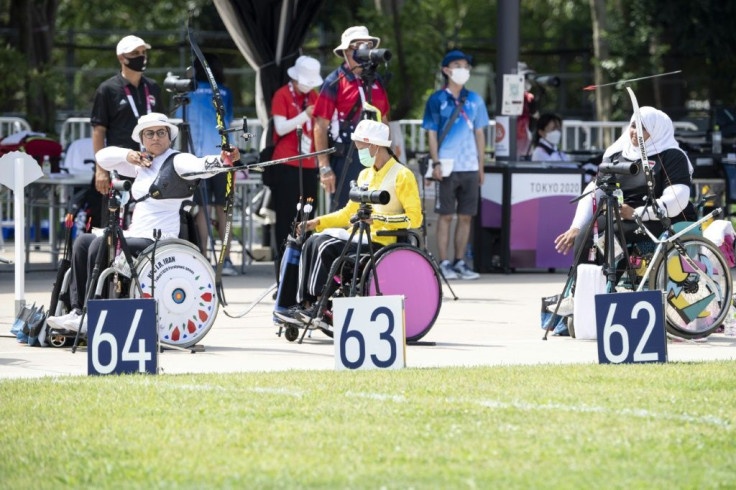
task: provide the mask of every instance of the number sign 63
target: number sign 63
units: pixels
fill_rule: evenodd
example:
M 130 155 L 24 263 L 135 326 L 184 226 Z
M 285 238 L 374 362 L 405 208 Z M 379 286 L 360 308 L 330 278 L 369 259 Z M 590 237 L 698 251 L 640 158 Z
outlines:
M 405 366 L 404 300 L 403 296 L 377 296 L 370 297 L 336 298 L 333 303 L 334 323 L 335 328 L 334 337 L 336 369 L 400 368 Z

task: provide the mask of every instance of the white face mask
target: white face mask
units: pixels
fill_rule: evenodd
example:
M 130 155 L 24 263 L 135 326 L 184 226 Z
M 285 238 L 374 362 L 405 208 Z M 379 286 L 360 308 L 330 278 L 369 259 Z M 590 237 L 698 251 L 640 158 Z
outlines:
M 377 154 L 372 156 L 370 153 L 370 147 L 366 147 L 358 150 L 358 154 L 359 160 L 362 165 L 367 168 L 372 167 L 375 162 Z
M 459 85 L 463 85 L 469 80 L 470 74 L 470 70 L 466 68 L 453 68 L 450 77 L 453 82 Z
M 311 92 L 312 88 L 308 86 L 298 83 L 297 86 L 299 91 L 304 94 Z
M 557 130 L 552 130 L 546 134 L 545 139 L 551 143 L 556 146 L 560 144 L 561 138 L 561 131 Z

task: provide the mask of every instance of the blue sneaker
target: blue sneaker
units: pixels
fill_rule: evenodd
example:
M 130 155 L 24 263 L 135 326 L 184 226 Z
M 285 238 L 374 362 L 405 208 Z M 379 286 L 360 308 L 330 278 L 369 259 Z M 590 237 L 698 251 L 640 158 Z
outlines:
M 459 278 L 465 280 L 473 280 L 478 279 L 480 275 L 476 272 L 472 271 L 463 260 L 459 260 L 454 264 L 453 269 Z
M 238 276 L 238 273 L 230 259 L 229 258 L 224 260 L 222 270 L 222 275 L 225 276 Z

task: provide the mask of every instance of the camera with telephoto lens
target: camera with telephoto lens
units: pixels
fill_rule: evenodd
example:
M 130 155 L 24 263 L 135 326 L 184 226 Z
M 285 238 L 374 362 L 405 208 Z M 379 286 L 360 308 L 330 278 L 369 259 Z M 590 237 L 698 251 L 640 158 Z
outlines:
M 620 163 L 616 164 L 608 163 L 601 163 L 598 167 L 598 172 L 602 174 L 629 175 L 637 175 L 640 170 L 640 166 L 638 162 L 627 162 L 625 163 Z
M 194 76 L 194 71 L 193 67 L 188 67 L 183 78 L 168 72 L 163 84 L 165 89 L 169 92 L 173 93 L 182 94 L 195 91 L 197 87 L 197 82 Z
M 386 205 L 390 200 L 390 192 L 383 190 L 368 190 L 368 185 L 359 186 L 352 180 L 349 194 L 349 198 L 351 201 L 363 204 L 377 204 Z
M 362 64 L 371 64 L 375 65 L 387 62 L 391 59 L 392 53 L 387 49 L 375 49 L 361 48 L 355 50 L 353 54 L 355 61 Z
M 561 82 L 560 78 L 556 76 L 552 75 L 544 76 L 539 76 L 533 75 L 529 77 L 531 81 L 539 85 L 544 86 L 556 88 L 560 86 Z

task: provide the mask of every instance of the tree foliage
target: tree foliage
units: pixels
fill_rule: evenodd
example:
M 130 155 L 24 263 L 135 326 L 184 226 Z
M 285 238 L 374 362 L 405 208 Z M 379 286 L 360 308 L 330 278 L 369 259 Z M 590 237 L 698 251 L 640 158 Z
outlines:
M 736 86 L 736 20 L 736 3 L 717 0 L 618 0 L 606 2 L 609 29 L 603 33 L 611 51 L 605 59 L 595 60 L 591 46 L 592 29 L 589 0 L 547 0 L 520 3 L 520 58 L 541 74 L 556 74 L 563 80 L 560 88 L 537 88 L 542 110 L 556 111 L 566 117 L 595 118 L 595 93 L 582 92 L 581 88 L 593 82 L 593 66 L 601 66 L 606 82 L 681 69 L 682 76 L 639 83 L 635 87 L 642 103 L 660 106 L 676 117 L 684 115 L 686 100 L 695 99 L 728 102 Z M 0 64 L 5 70 L 0 85 L 0 111 L 27 114 L 36 129 L 53 130 L 53 108 L 88 113 L 94 88 L 118 66 L 113 48 L 122 35 L 138 33 L 154 46 L 149 62 L 153 76 L 161 82 L 163 67 L 188 65 L 189 54 L 183 34 L 189 9 L 195 8 L 197 28 L 221 32 L 224 38 L 204 44 L 203 48 L 225 53 L 226 68 L 242 67 L 246 64 L 227 36 L 212 3 L 206 0 L 151 0 L 142 8 L 140 3 L 109 0 L 0 0 Z M 447 49 L 460 48 L 474 56 L 477 66 L 489 71 L 485 96 L 493 109 L 493 68 L 496 62 L 497 0 L 326 0 L 303 51 L 321 57 L 326 72 L 341 62 L 332 53 L 345 27 L 364 24 L 395 54 L 388 68 L 393 75 L 388 84 L 393 118 L 420 117 L 426 97 L 440 85 L 439 63 Z M 611 90 L 612 119 L 627 118 L 630 110 L 624 91 Z M 242 105 L 252 103 L 253 81 L 228 82 Z

